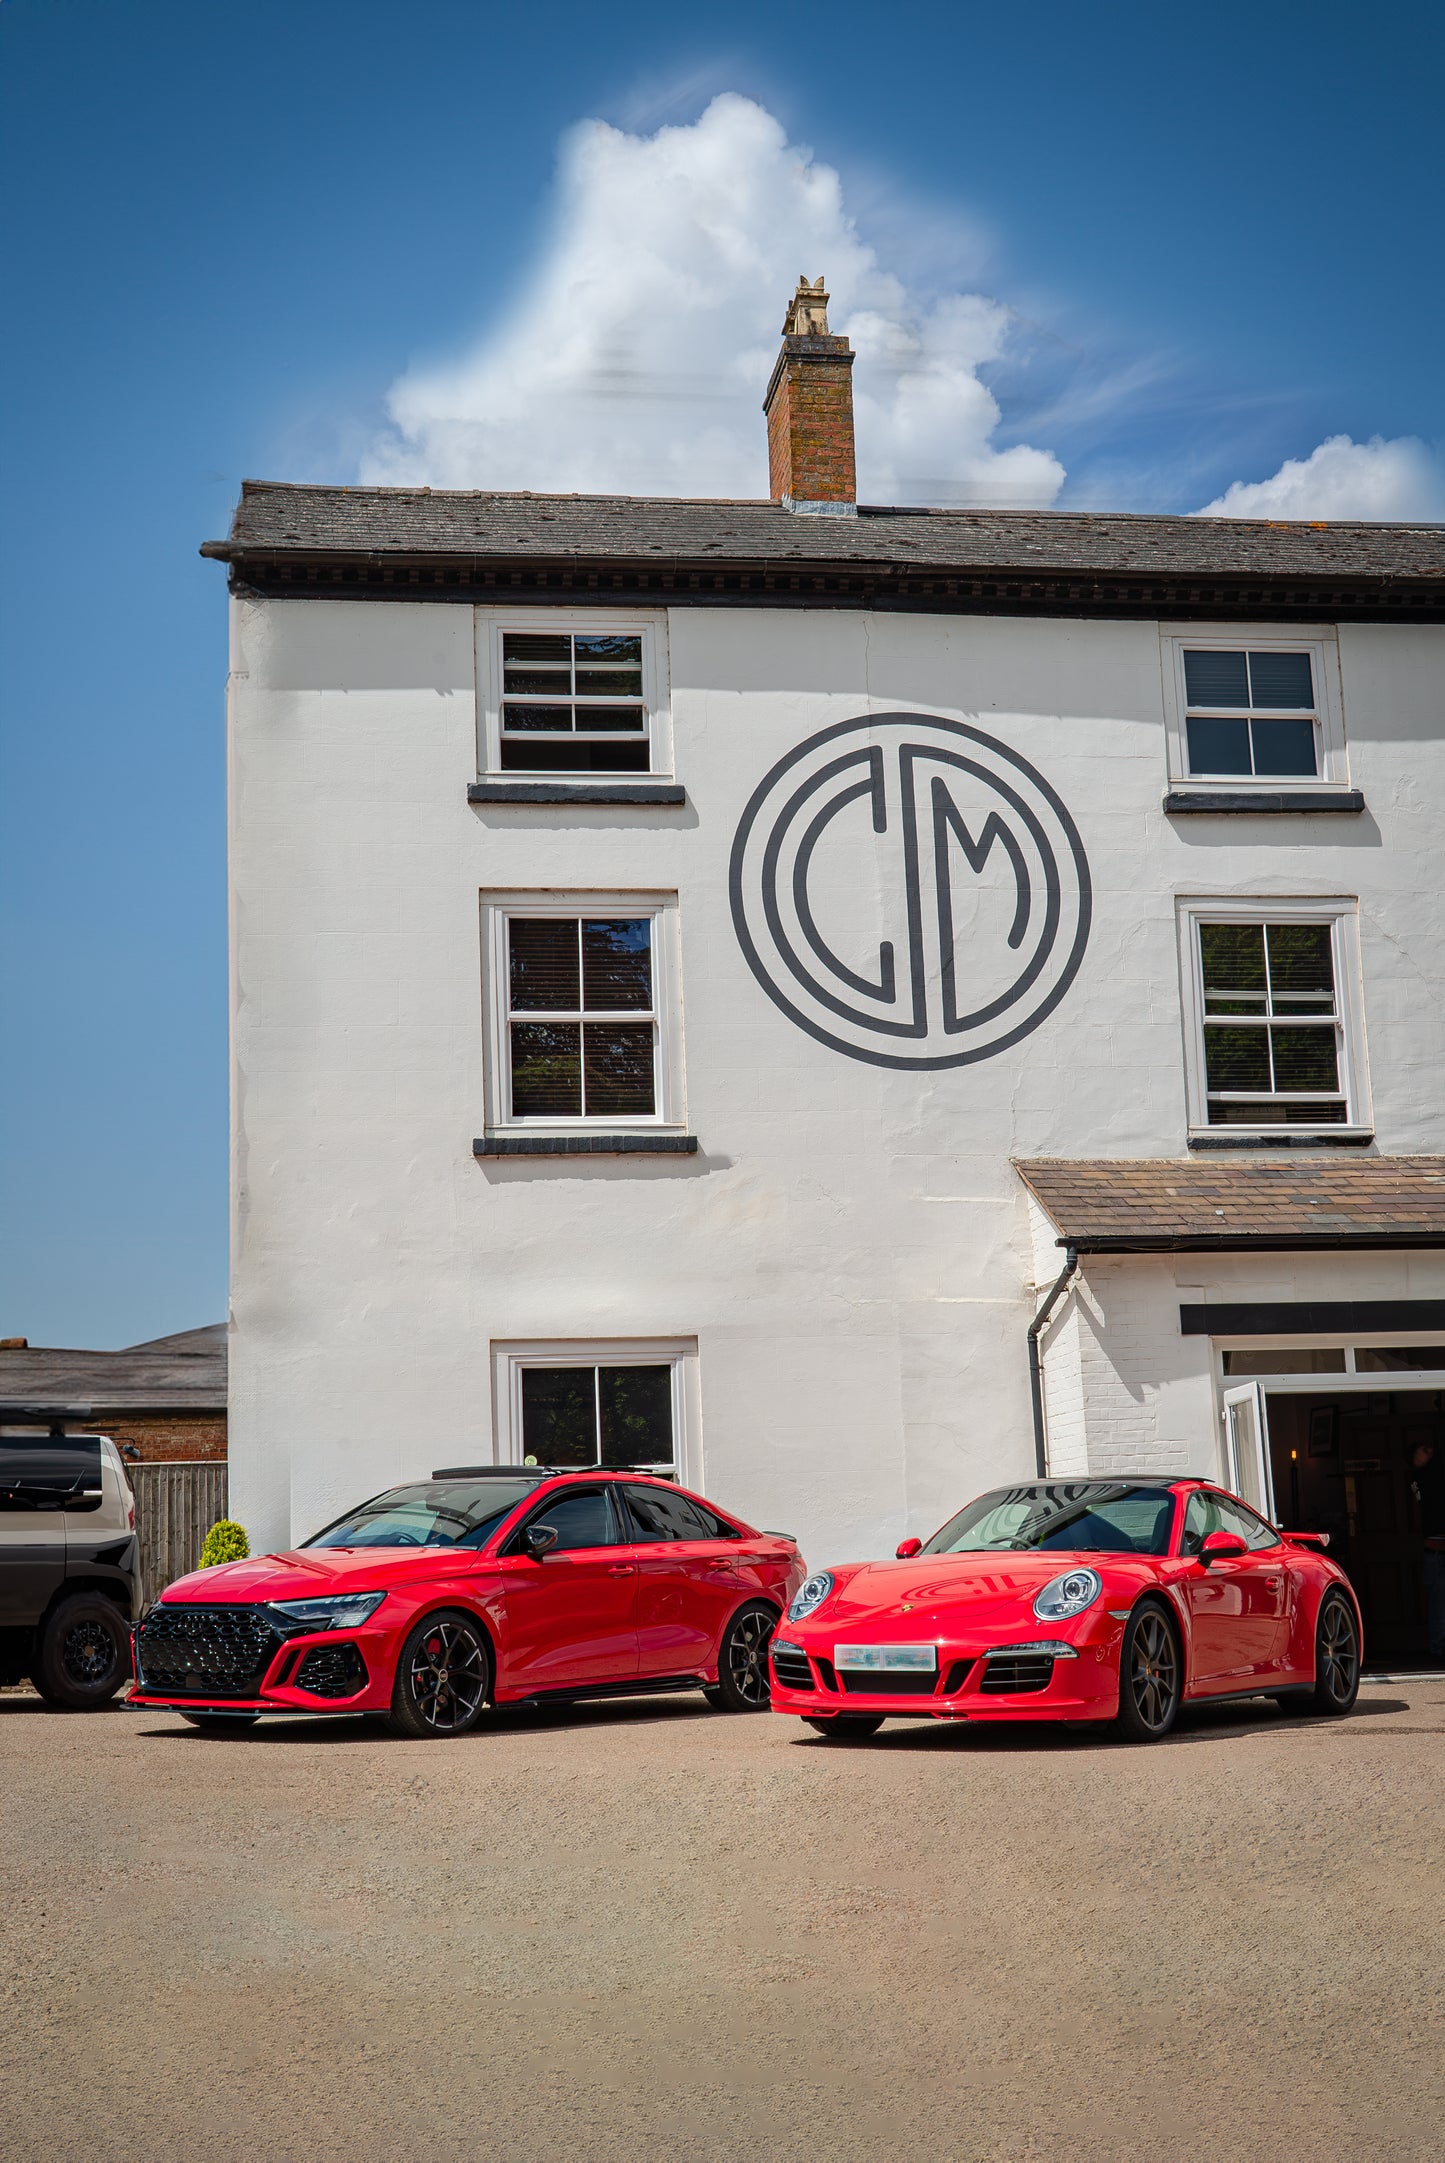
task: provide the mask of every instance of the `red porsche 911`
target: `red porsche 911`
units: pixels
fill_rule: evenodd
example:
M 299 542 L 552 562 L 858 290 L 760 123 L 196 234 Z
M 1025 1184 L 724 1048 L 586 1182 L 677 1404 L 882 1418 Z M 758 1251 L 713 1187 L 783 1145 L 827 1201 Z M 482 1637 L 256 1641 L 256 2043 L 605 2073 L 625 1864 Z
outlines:
M 135 1679 L 130 1705 L 173 1709 L 200 1728 L 235 1730 L 268 1713 L 379 1713 L 404 1737 L 453 1737 L 473 1729 L 489 1706 L 698 1689 L 721 1711 L 761 1711 L 768 1705 L 767 1647 L 779 1615 L 805 1577 L 804 1563 L 790 1537 L 756 1530 L 698 1496 L 641 1473 L 505 1468 L 448 1469 L 365 1502 L 294 1551 L 214 1567 L 175 1581 L 146 1613 L 134 1631 Z
M 895 1561 L 851 1565 L 810 1575 L 790 1604 L 772 1644 L 773 1706 L 839 1741 L 871 1736 L 887 1718 L 1110 1723 L 1131 1741 L 1155 1741 L 1168 1734 L 1184 1702 L 1264 1695 L 1324 1715 L 1350 1712 L 1359 1687 L 1362 1638 L 1358 1607 L 1346 1576 L 1322 1552 L 1327 1535 L 1279 1532 L 1235 1497 L 1201 1481 L 1141 1478 L 1024 1483 L 990 1492 L 969 1505 L 926 1542 L 905 1540 Z

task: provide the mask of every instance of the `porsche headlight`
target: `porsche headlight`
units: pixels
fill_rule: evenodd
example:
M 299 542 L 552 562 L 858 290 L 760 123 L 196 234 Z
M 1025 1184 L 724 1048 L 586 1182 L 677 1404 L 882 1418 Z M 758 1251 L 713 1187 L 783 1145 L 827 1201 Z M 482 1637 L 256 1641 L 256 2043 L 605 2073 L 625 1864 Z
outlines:
M 269 1603 L 274 1612 L 311 1631 L 345 1630 L 359 1627 L 371 1617 L 386 1597 L 385 1591 L 339 1594 L 323 1597 Z
M 834 1588 L 834 1578 L 831 1572 L 823 1571 L 809 1576 L 792 1599 L 787 1610 L 787 1618 L 792 1621 L 802 1620 L 822 1604 Z
M 1038 1593 L 1033 1603 L 1033 1612 L 1039 1620 L 1058 1621 L 1077 1615 L 1089 1607 L 1101 1595 L 1102 1585 L 1099 1575 L 1090 1567 L 1077 1567 L 1057 1576 Z

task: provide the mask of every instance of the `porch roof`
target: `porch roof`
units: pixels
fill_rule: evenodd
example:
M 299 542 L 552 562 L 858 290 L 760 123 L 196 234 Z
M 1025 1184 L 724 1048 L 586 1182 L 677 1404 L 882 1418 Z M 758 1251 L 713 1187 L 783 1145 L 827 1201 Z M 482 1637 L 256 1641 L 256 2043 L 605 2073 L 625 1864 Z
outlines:
M 1169 1160 L 1013 1160 L 1019 1176 L 1056 1229 L 1059 1246 L 1073 1245 L 1080 1253 L 1445 1247 L 1445 1156 L 1412 1156 L 1336 1162 L 1317 1159 L 1223 1164 Z

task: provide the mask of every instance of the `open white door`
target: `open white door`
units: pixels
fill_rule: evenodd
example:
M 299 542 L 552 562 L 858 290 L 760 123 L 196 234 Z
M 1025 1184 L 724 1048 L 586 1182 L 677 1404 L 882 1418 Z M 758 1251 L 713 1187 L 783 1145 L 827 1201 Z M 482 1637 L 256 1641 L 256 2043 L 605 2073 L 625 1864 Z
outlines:
M 1236 1494 L 1265 1518 L 1274 1521 L 1274 1512 L 1266 1404 L 1261 1383 L 1253 1381 L 1225 1389 L 1224 1414 L 1228 1484 Z

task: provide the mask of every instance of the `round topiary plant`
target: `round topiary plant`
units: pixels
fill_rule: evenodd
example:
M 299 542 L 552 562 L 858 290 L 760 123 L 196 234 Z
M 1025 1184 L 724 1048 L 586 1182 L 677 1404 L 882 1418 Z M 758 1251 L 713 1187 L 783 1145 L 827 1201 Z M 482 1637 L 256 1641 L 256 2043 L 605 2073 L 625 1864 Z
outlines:
M 197 1567 L 202 1569 L 250 1557 L 248 1535 L 240 1524 L 230 1520 L 220 1520 L 212 1526 L 206 1537 Z

